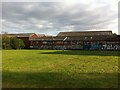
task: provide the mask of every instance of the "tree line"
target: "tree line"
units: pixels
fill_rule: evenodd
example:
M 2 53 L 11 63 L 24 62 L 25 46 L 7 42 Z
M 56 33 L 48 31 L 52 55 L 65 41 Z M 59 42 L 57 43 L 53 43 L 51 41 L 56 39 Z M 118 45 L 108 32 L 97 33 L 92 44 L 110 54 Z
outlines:
M 25 47 L 25 45 L 22 39 L 21 39 L 14 37 L 10 37 L 6 34 L 2 34 L 1 38 L 2 42 L 2 49 L 21 49 Z

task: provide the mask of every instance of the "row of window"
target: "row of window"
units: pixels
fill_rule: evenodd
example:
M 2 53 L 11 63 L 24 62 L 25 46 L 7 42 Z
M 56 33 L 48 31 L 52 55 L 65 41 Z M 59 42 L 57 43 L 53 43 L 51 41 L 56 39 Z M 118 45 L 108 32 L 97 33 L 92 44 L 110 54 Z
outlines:
M 87 42 L 75 41 L 73 41 L 69 42 L 71 41 L 66 42 L 68 41 L 63 42 L 57 41 L 59 42 L 46 42 L 48 41 L 41 42 L 35 41 L 37 42 L 31 42 L 30 44 L 32 45 L 37 44 L 35 45 L 40 44 L 71 44 L 69 45 L 75 44 L 79 44 L 77 45 L 82 44 L 87 44 L 100 43 L 102 44 L 105 43 L 103 44 L 108 43 L 106 44 L 112 43 L 110 44 L 120 43 L 118 42 L 108 42 L 104 41 L 92 42 Z

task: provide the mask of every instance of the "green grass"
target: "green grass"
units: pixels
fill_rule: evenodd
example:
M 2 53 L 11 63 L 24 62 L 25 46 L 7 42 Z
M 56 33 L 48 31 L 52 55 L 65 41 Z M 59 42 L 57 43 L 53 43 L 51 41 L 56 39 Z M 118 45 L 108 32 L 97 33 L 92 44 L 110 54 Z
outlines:
M 118 87 L 118 52 L 116 51 L 72 51 L 68 50 L 64 51 L 60 50 L 3 50 L 2 53 L 2 73 L 3 73 L 2 77 L 3 81 L 2 84 L 3 84 L 3 88 L 114 88 Z

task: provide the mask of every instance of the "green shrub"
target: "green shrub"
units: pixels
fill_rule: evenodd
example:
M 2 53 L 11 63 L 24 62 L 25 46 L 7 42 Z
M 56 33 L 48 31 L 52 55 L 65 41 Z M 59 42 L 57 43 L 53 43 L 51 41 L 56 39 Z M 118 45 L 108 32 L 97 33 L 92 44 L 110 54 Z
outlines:
M 3 35 L 2 38 L 2 48 L 5 49 L 21 49 L 25 47 L 25 45 L 22 39 L 19 39 L 15 37 L 11 37 L 11 38 L 6 35 Z
M 11 49 L 10 42 L 10 41 L 9 37 L 5 36 L 2 38 L 2 48 L 5 49 Z
M 11 38 L 10 39 L 10 44 L 13 50 L 14 49 L 20 49 L 25 47 L 25 46 L 24 42 L 20 39 L 13 37 Z

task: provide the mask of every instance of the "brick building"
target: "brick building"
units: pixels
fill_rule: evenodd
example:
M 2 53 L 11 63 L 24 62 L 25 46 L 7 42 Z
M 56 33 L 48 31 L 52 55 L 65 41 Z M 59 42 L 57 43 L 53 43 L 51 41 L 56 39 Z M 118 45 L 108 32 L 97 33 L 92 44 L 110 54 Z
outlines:
M 74 32 L 61 32 L 57 34 L 59 35 L 53 36 L 47 36 L 43 34 L 27 33 L 12 34 L 8 34 L 9 37 L 16 37 L 22 39 L 25 44 L 25 49 L 55 49 L 59 50 L 63 49 L 70 50 L 76 49 L 81 50 L 107 50 L 105 49 L 110 50 L 116 50 L 120 49 L 120 44 L 119 39 L 120 41 L 120 35 L 113 34 L 112 31 L 78 31 Z
M 8 37 L 15 37 L 23 40 L 23 41 L 25 45 L 25 49 L 29 49 L 30 47 L 30 39 L 38 37 L 35 33 L 20 33 L 18 34 L 7 34 Z
M 69 49 L 69 50 L 73 49 L 86 50 L 84 49 L 91 50 L 96 50 L 103 49 L 101 50 L 107 49 L 112 50 L 116 50 L 120 49 L 120 44 L 119 42 L 120 36 L 112 33 L 112 31 L 84 31 L 80 32 L 61 32 L 57 34 L 59 35 L 55 36 L 47 36 L 37 37 L 30 39 L 30 48 L 35 49 Z

